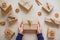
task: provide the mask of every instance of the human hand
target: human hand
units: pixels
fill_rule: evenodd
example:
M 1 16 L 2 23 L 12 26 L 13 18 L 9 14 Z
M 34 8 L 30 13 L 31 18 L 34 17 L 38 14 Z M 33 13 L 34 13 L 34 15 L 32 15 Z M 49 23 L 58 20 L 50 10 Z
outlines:
M 38 34 L 42 33 L 42 29 L 39 22 L 38 23 L 37 32 Z
M 20 27 L 19 25 L 18 32 L 21 34 L 23 34 L 23 22 L 21 22 Z

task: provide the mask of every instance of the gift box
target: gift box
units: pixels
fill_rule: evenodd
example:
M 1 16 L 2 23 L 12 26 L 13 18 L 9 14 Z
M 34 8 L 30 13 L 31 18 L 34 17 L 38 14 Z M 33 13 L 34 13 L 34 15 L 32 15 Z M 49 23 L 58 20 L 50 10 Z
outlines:
M 23 21 L 24 28 L 23 26 L 24 30 L 24 32 L 32 33 L 36 33 L 38 24 L 38 22 L 34 21 L 30 21 L 30 23 L 28 19 L 27 21 Z
M 45 21 L 46 24 L 53 26 L 57 26 L 57 28 L 60 24 L 60 21 L 59 21 L 55 19 L 50 18 L 46 18 Z
M 49 28 L 47 32 L 47 35 L 48 39 L 54 39 L 55 35 L 55 33 L 54 29 Z
M 10 16 L 9 14 L 8 19 L 9 24 L 15 24 L 13 23 L 17 22 L 18 19 L 15 17 L 11 15 Z
M 51 4 L 47 3 L 45 3 L 47 4 L 43 6 L 42 9 L 47 12 L 48 15 L 53 9 L 53 6 Z
M 6 28 L 5 32 L 4 32 L 6 37 L 8 38 L 12 38 L 14 36 L 15 32 L 11 31 L 13 30 L 7 29 Z
M 3 15 L 5 15 L 9 13 L 12 9 L 12 6 L 9 4 L 5 2 L 1 3 L 1 11 Z M 4 3 L 5 3 L 5 4 L 4 5 Z
M 28 13 L 32 8 L 33 6 L 30 2 L 24 1 L 22 0 L 18 3 L 21 8 Z

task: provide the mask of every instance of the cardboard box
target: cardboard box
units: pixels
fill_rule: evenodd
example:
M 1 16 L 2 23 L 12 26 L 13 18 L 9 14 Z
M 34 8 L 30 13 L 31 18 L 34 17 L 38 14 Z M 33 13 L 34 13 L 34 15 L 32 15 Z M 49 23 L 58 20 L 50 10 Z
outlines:
M 4 32 L 6 37 L 11 38 L 14 36 L 15 32 L 11 31 L 13 30 L 7 29 L 6 28 L 5 32 Z
M 42 4 L 39 0 L 35 0 L 35 1 L 38 6 L 42 5 Z
M 25 10 L 24 11 L 28 12 L 27 13 L 32 9 L 33 5 L 29 2 L 26 1 L 26 2 L 22 0 L 23 1 L 21 1 L 18 3 L 21 8 Z
M 47 34 L 48 39 L 54 39 L 55 35 L 55 31 L 52 29 L 48 29 Z
M 32 21 L 30 26 L 27 21 L 25 21 L 23 22 L 24 28 L 24 32 L 32 33 L 36 33 L 38 24 L 36 21 Z
M 1 11 L 3 15 L 4 13 L 4 15 L 9 13 L 12 9 L 12 6 L 11 5 L 6 3 L 7 6 L 4 8 L 1 6 Z
M 15 17 L 11 15 L 8 16 L 8 21 L 10 24 L 14 24 L 17 20 L 16 17 Z
M 17 20 L 18 19 L 13 19 L 9 20 L 10 25 L 11 24 L 14 24 Z
M 53 6 L 48 3 L 45 3 L 47 4 L 43 6 L 42 9 L 48 13 L 48 14 L 53 10 Z
M 54 19 L 48 18 L 46 18 L 45 21 L 46 24 L 53 26 L 59 26 L 60 22 Z

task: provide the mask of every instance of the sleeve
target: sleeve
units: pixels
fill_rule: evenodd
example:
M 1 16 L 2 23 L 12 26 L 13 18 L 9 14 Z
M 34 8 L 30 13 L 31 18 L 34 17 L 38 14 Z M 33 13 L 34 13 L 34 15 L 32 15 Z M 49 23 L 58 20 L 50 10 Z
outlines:
M 37 33 L 38 40 L 44 40 L 44 38 L 42 34 L 42 33 L 38 34 Z
M 16 40 L 22 40 L 23 35 L 19 33 L 18 34 L 16 38 Z

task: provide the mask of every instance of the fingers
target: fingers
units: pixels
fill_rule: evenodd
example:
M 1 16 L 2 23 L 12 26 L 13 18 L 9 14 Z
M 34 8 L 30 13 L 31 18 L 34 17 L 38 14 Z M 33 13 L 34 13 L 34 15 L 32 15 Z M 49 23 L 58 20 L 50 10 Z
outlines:
M 39 30 L 40 26 L 39 20 L 38 22 L 37 31 Z
M 20 27 L 19 25 L 18 30 L 22 28 L 23 28 L 23 22 L 21 22 Z
M 18 27 L 18 32 L 20 29 L 20 27 Z
M 37 34 L 42 33 L 42 29 L 40 25 L 39 20 L 38 22 L 37 33 Z
M 23 20 L 20 25 L 20 27 L 23 27 Z
M 38 20 L 38 27 L 40 27 L 40 24 Z

